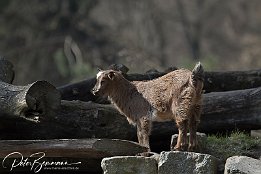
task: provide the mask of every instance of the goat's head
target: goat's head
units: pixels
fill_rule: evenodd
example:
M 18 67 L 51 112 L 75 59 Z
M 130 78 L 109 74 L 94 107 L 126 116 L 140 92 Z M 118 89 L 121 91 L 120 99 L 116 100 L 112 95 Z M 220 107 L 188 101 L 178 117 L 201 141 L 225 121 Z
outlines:
M 111 90 L 113 87 L 114 82 L 117 77 L 119 73 L 119 72 L 112 70 L 106 70 L 104 71 L 100 70 L 97 74 L 96 78 L 97 80 L 97 81 L 93 89 L 92 88 L 92 93 L 95 95 L 99 95 L 103 96 L 108 95 L 108 94 Z

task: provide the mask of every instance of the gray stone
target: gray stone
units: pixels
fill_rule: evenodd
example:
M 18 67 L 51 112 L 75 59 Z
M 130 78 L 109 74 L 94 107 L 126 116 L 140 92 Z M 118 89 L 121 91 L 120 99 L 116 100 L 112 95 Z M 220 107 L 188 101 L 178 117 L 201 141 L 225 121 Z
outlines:
M 157 163 L 155 159 L 147 157 L 137 156 L 114 156 L 116 157 L 104 158 L 101 163 L 101 164 L 104 174 L 157 174 Z
M 198 143 L 200 147 L 206 142 L 207 137 L 205 133 L 196 132 L 197 138 Z M 174 147 L 176 145 L 178 137 L 178 134 L 174 134 L 173 136 L 172 134 L 171 141 L 171 147 Z M 189 137 L 190 133 L 187 133 L 187 139 L 189 143 Z M 200 150 L 201 152 L 201 149 L 197 149 Z
M 245 156 L 235 156 L 228 158 L 226 161 L 224 174 L 261 174 L 261 160 L 259 160 Z
M 191 152 L 186 152 L 173 151 L 169 152 L 161 152 L 158 167 L 158 174 L 214 174 L 217 172 L 217 168 L 218 160 L 214 157 L 210 155 Z

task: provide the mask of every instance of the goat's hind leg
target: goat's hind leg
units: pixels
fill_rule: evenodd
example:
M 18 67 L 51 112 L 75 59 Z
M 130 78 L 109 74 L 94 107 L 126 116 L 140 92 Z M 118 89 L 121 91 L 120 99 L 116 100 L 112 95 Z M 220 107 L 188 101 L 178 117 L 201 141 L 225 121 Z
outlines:
M 195 105 L 193 109 L 192 117 L 190 118 L 189 125 L 189 133 L 190 131 L 189 144 L 188 151 L 195 151 L 197 147 L 198 144 L 196 132 L 197 132 L 197 128 L 200 121 L 201 107 L 200 105 Z

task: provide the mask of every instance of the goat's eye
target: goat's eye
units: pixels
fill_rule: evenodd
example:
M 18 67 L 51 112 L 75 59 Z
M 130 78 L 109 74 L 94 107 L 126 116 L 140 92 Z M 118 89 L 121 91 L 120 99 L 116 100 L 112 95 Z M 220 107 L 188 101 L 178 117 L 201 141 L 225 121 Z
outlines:
M 101 81 L 101 85 L 104 84 L 105 81 Z

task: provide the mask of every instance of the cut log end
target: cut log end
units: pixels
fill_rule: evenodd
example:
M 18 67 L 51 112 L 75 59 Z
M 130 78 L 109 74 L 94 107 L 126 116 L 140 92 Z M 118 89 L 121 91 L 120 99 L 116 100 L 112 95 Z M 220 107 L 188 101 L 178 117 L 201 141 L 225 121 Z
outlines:
M 43 116 L 49 115 L 47 116 L 52 116 L 52 114 L 50 115 L 50 112 L 54 111 L 60 108 L 61 102 L 61 96 L 59 91 L 52 85 L 46 81 L 37 81 L 32 84 L 28 86 L 30 86 L 27 92 L 26 93 L 25 99 L 27 104 L 27 109 L 26 107 L 20 115 L 32 121 L 39 121 L 39 119 L 43 119 Z M 39 117 L 42 116 L 41 118 Z
M 37 81 L 33 83 L 26 86 L 17 86 L 13 85 L 0 81 L 0 94 L 1 98 L 0 107 L 0 116 L 8 117 L 20 117 L 24 119 L 32 121 L 37 122 L 42 119 L 53 117 L 54 115 L 53 113 L 60 107 L 61 97 L 60 92 L 52 85 L 46 81 Z

